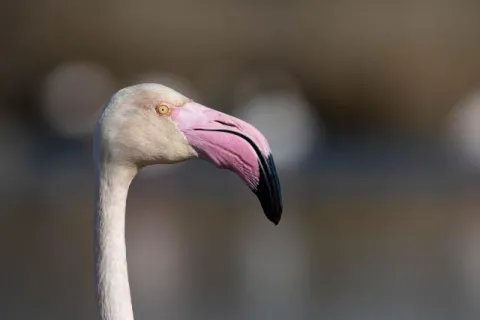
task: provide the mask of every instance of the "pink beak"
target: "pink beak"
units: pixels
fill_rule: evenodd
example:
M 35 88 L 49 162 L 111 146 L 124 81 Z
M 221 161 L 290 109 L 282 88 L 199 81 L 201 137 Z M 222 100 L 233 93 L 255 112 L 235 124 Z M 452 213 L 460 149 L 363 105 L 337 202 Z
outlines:
M 218 167 L 235 172 L 249 187 L 257 196 L 268 219 L 276 225 L 280 222 L 282 211 L 282 202 L 281 189 L 274 161 L 266 138 L 254 127 L 246 122 L 234 117 L 206 107 L 194 102 L 190 102 L 172 111 L 171 117 L 176 123 L 200 158 L 210 161 Z

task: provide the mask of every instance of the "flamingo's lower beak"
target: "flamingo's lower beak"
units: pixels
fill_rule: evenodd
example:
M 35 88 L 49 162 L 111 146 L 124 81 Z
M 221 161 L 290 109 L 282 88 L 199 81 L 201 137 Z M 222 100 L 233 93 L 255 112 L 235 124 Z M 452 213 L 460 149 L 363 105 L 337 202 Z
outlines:
M 256 128 L 244 121 L 193 102 L 191 102 L 174 110 L 171 116 L 176 123 L 200 158 L 210 161 L 218 167 L 235 172 L 250 188 L 257 196 L 267 218 L 277 226 L 282 216 L 282 203 L 281 188 L 273 157 L 266 139 Z

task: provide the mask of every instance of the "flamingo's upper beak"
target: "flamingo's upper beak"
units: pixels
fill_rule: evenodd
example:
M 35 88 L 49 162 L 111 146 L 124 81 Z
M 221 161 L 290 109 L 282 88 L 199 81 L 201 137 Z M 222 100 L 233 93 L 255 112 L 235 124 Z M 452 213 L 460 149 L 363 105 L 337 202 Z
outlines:
M 190 102 L 172 111 L 171 117 L 175 122 L 193 148 L 197 152 L 199 157 L 214 163 L 217 167 L 227 169 L 236 173 L 249 187 L 257 196 L 268 219 L 276 225 L 280 222 L 282 211 L 282 200 L 280 183 L 273 158 L 266 138 L 254 127 L 246 122 L 234 117 L 206 107 L 194 102 Z

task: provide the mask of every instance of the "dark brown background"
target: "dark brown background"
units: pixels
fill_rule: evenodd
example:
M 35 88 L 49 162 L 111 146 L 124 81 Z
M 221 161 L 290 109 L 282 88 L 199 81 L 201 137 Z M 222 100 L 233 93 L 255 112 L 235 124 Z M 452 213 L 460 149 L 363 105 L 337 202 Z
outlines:
M 132 185 L 127 210 L 127 244 L 134 309 L 138 319 L 320 319 L 411 320 L 476 319 L 480 316 L 479 189 L 476 166 L 461 167 L 455 150 L 444 143 L 452 110 L 477 88 L 480 78 L 480 6 L 476 1 L 430 0 L 402 1 L 198 1 L 53 1 L 1 1 L 0 8 L 0 319 L 98 319 L 93 293 L 92 256 L 92 180 L 90 120 L 116 89 L 138 82 L 155 80 L 171 86 L 214 108 L 239 115 L 256 96 L 286 101 L 282 95 L 289 93 L 305 103 L 268 104 L 258 127 L 267 134 L 278 157 L 285 204 L 284 218 L 277 229 L 266 221 L 254 197 L 235 176 L 202 162 L 174 165 L 175 170 L 151 169 L 142 172 Z

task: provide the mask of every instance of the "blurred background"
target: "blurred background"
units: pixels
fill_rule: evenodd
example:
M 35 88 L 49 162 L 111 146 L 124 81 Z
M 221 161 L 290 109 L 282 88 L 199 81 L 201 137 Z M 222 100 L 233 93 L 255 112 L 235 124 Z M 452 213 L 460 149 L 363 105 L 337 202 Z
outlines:
M 92 241 L 93 176 L 91 132 L 99 110 L 117 89 L 140 82 L 160 82 L 208 106 L 250 121 L 269 138 L 283 186 L 284 216 L 278 228 L 266 220 L 255 197 L 234 174 L 200 161 L 143 169 L 131 186 L 127 207 L 127 250 L 134 309 L 137 319 L 301 320 L 305 319 L 400 320 L 480 319 L 480 218 L 478 214 L 480 182 L 480 3 L 466 0 L 364 1 L 265 0 L 251 1 L 186 0 L 170 1 L 61 1 L 3 0 L 0 4 L 0 310 L 0 319 L 99 319 L 94 300 Z

